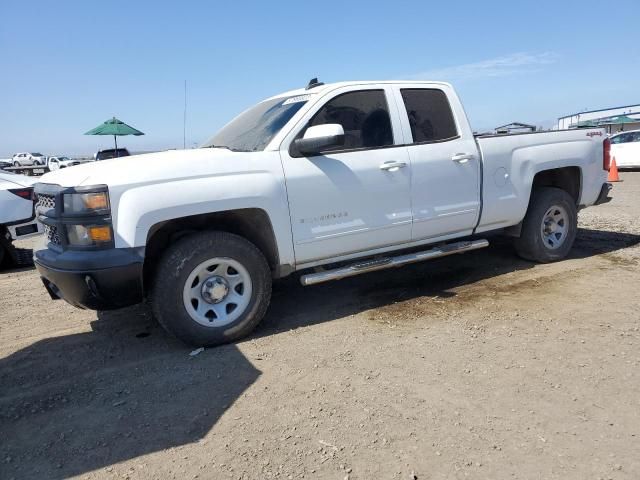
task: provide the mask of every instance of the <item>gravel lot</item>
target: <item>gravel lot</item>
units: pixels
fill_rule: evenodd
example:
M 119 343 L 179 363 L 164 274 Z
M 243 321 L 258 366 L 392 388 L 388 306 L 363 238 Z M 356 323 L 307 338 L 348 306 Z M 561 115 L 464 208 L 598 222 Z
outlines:
M 624 172 L 614 191 L 613 203 L 581 211 L 578 237 L 571 259 L 551 265 L 535 265 L 516 258 L 508 242 L 496 238 L 488 249 L 391 271 L 386 271 L 313 287 L 300 287 L 295 277 L 277 284 L 268 316 L 252 337 L 238 344 L 209 349 L 191 358 L 189 349 L 166 335 L 142 307 L 106 312 L 82 311 L 49 299 L 32 267 L 0 273 L 0 478 L 171 478 L 254 479 L 261 478 L 402 479 L 478 478 L 485 479 L 640 479 L 640 172 Z

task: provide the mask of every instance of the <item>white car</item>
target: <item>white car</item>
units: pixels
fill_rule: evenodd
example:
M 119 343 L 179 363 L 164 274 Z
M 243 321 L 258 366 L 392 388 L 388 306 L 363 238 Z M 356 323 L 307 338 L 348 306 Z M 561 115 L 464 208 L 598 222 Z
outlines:
M 53 156 L 48 158 L 48 166 L 51 171 L 53 171 L 73 166 L 78 165 L 85 162 L 78 160 L 71 159 L 65 156 Z
M 614 157 L 618 168 L 640 168 L 640 130 L 632 130 L 634 131 L 621 132 L 610 137 L 611 143 L 611 153 L 613 159 Z
M 6 172 L 0 172 L 0 265 L 5 265 L 11 261 L 15 251 L 12 245 L 13 240 L 28 238 L 42 232 L 42 226 L 35 220 L 33 185 L 36 181 L 30 177 Z
M 35 166 L 46 165 L 47 161 L 46 157 L 40 153 L 36 153 L 22 152 L 14 155 L 12 159 L 14 167 L 29 166 Z
M 325 85 L 314 79 L 306 88 L 277 95 L 253 106 L 222 128 L 203 148 L 171 151 L 100 161 L 45 174 L 36 186 L 38 219 L 46 226 L 47 248 L 34 252 L 34 260 L 49 294 L 75 305 L 101 310 L 134 304 L 148 298 L 157 319 L 169 331 L 186 342 L 200 346 L 227 342 L 248 334 L 265 314 L 271 297 L 271 281 L 302 270 L 301 281 L 305 286 L 489 246 L 488 232 L 513 236 L 516 253 L 530 261 L 549 262 L 566 258 L 576 237 L 578 209 L 608 201 L 609 140 L 602 129 L 475 136 L 453 86 L 438 82 L 348 82 Z

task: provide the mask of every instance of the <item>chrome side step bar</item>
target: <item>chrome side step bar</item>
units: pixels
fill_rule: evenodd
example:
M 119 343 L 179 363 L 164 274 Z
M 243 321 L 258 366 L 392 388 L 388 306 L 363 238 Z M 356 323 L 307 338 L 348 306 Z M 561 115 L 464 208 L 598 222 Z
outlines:
M 300 279 L 301 283 L 306 286 L 353 276 L 365 273 L 394 267 L 398 267 L 409 264 L 433 259 L 487 247 L 490 243 L 484 239 L 456 242 L 433 248 L 429 250 L 392 257 L 387 257 L 368 260 L 331 270 L 321 271 L 304 275 Z

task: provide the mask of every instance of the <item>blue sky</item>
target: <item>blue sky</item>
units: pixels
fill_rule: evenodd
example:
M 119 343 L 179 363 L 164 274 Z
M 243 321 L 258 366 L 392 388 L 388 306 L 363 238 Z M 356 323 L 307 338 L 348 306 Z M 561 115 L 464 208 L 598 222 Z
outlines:
M 514 120 L 550 126 L 557 117 L 580 110 L 640 103 L 640 45 L 637 40 L 640 0 L 598 1 L 490 1 L 474 2 L 388 1 L 246 1 L 224 2 L 202 1 L 161 2 L 111 0 L 107 2 L 7 0 L 0 7 L 0 158 L 21 151 L 40 151 L 45 154 L 86 154 L 111 144 L 109 137 L 88 137 L 81 134 L 114 115 L 146 133 L 144 137 L 125 137 L 119 142 L 135 151 L 182 147 L 183 85 L 188 82 L 187 146 L 201 143 L 237 113 L 257 101 L 281 91 L 303 86 L 315 75 L 325 82 L 360 79 L 427 79 L 451 81 L 459 91 L 475 130 L 485 130 Z

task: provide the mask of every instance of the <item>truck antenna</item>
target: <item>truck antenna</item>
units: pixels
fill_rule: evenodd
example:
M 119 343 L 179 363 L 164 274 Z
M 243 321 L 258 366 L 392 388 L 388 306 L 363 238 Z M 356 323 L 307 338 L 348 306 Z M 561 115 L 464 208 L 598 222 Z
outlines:
M 323 82 L 319 82 L 317 77 L 311 79 L 306 87 L 306 90 L 310 90 L 311 89 L 320 86 L 325 84 Z

